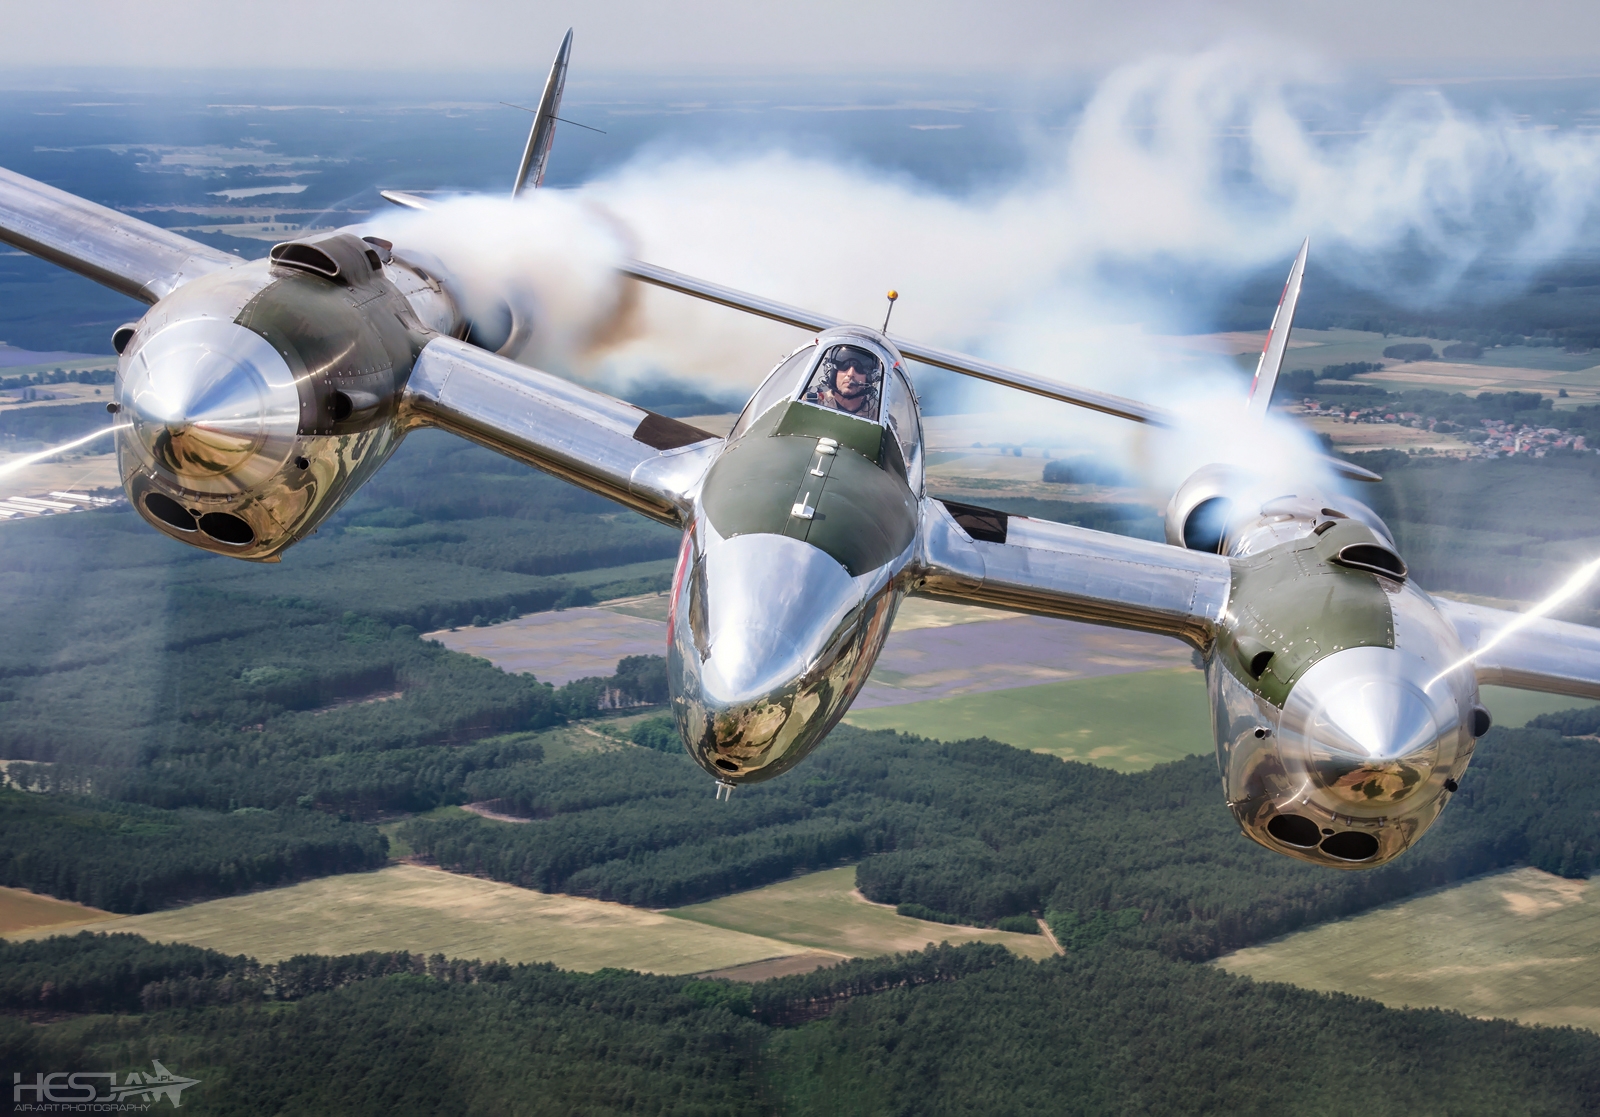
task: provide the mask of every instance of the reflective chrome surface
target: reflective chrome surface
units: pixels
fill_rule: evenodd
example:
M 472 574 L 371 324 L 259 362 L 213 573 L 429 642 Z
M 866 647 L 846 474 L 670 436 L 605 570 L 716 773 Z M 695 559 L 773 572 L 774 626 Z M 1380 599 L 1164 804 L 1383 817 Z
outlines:
M 709 773 L 727 784 L 755 782 L 786 772 L 815 746 L 846 710 L 864 682 L 886 638 L 900 595 L 893 571 L 905 561 L 852 579 L 835 559 L 807 543 L 781 535 L 751 534 L 723 540 L 702 517 L 686 537 L 673 590 L 668 666 L 674 711 L 690 756 Z
M 291 279 L 293 290 L 279 286 L 285 277 L 263 260 L 197 279 L 162 300 L 138 323 L 120 358 L 116 401 L 130 426 L 117 436 L 124 487 L 138 513 L 160 531 L 205 550 L 254 561 L 276 561 L 284 549 L 309 533 L 382 463 L 401 438 L 394 400 L 373 396 L 370 407 L 342 422 L 322 412 L 337 390 L 365 399 L 359 388 L 404 375 L 406 368 L 382 369 L 370 358 L 354 371 L 337 362 L 297 376 L 292 361 L 304 364 L 304 346 L 325 346 L 322 339 L 279 330 L 281 351 L 260 332 L 239 324 L 253 309 L 269 308 L 280 295 L 314 310 L 324 296 L 337 306 L 350 306 L 349 291 L 323 280 Z M 367 306 L 390 314 L 393 304 L 383 288 Z
M 1388 816 L 1407 799 L 1421 792 L 1435 770 L 1451 761 L 1462 725 L 1457 702 L 1446 686 L 1428 687 L 1434 673 L 1424 661 L 1401 650 L 1365 647 L 1344 650 L 1318 662 L 1294 686 L 1280 722 L 1278 745 L 1292 773 L 1305 774 L 1322 799 L 1354 814 Z
M 1412 845 L 1440 815 L 1473 753 L 1472 711 L 1477 702 L 1477 684 L 1454 628 L 1429 596 L 1414 585 L 1379 579 L 1393 618 L 1394 647 L 1350 647 L 1319 658 L 1295 681 L 1280 712 L 1230 671 L 1219 653 L 1206 660 L 1220 770 L 1228 805 L 1246 834 L 1269 849 L 1317 864 L 1346 869 L 1375 867 L 1390 861 Z M 1275 545 L 1283 535 L 1308 534 L 1314 519 L 1288 516 L 1289 507 L 1274 504 L 1257 519 L 1236 527 L 1239 549 Z
M 1227 602 L 1230 568 L 1227 559 L 1147 541 L 1012 515 L 1004 543 L 973 540 L 953 519 L 940 500 L 924 499 L 917 593 L 1172 635 L 1200 649 L 1208 647 Z
M 686 523 L 696 487 L 723 442 L 711 435 L 674 449 L 659 450 L 635 437 L 650 413 L 612 397 L 451 338 L 431 340 L 415 364 L 403 402 L 407 424 L 441 428 L 538 467 L 674 526 Z
M 225 319 L 190 319 L 168 326 L 131 348 L 121 370 L 119 396 L 124 416 L 133 426 L 124 444 L 145 465 L 170 475 L 186 488 L 203 493 L 235 493 L 257 486 L 279 471 L 294 451 L 300 418 L 300 395 L 286 360 L 261 336 Z
M 195 278 L 240 266 L 240 258 L 10 171 L 0 167 L 0 240 L 146 303 L 154 303 Z
M 1164 513 L 1165 538 L 1168 545 L 1217 552 L 1234 515 L 1233 499 L 1240 485 L 1240 477 L 1233 467 L 1218 463 L 1202 467 L 1183 482 L 1170 498 Z M 1196 535 L 1200 530 L 1216 539 L 1197 540 Z
M 1473 654 L 1472 665 L 1479 682 L 1600 700 L 1600 628 L 1523 615 L 1439 598 L 1438 605 L 1457 630 L 1467 651 Z
M 554 60 L 541 96 L 512 191 L 513 198 L 519 196 L 530 181 L 535 189 L 542 184 L 553 141 L 570 55 L 573 33 L 569 28 Z

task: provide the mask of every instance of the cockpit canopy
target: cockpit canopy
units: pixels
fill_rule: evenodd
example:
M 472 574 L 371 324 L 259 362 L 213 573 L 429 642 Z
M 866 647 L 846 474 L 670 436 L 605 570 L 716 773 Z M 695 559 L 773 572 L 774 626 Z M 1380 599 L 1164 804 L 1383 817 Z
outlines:
M 866 420 L 877 421 L 879 417 L 883 380 L 883 363 L 877 355 L 858 345 L 841 344 L 824 347 L 801 398 L 808 403 L 838 411 Z
M 897 441 L 913 491 L 921 492 L 922 442 L 917 397 L 896 356 L 869 337 L 825 335 L 802 346 L 780 363 L 749 402 L 729 435 L 730 442 L 738 439 L 773 407 L 795 401 L 887 427 Z

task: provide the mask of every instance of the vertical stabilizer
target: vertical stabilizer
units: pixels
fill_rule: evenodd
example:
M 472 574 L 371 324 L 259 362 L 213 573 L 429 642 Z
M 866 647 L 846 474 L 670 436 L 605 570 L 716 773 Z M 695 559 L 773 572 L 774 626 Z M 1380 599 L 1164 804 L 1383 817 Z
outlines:
M 1295 308 L 1300 294 L 1309 245 L 1307 239 L 1303 244 L 1292 266 L 1260 357 L 1247 404 L 1247 414 L 1256 419 L 1264 421 L 1287 350 Z
M 569 29 L 555 58 L 536 111 L 535 117 L 512 191 L 512 197 L 518 197 L 528 185 L 537 188 L 542 182 L 553 141 L 559 108 L 564 86 L 572 40 L 572 30 Z

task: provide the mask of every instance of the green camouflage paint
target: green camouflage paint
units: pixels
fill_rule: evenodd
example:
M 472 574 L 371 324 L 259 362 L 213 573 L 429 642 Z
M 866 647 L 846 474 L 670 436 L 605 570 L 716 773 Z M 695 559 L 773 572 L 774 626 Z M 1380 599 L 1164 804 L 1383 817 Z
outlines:
M 1228 610 L 1233 620 L 1217 651 L 1231 672 L 1254 692 L 1281 710 L 1294 683 L 1318 660 L 1348 647 L 1394 647 L 1394 623 L 1388 596 L 1377 574 L 1340 566 L 1334 559 L 1348 545 L 1367 544 L 1389 549 L 1367 526 L 1346 519 L 1323 531 L 1234 561 Z M 1258 678 L 1252 670 L 1252 663 L 1267 653 L 1271 654 Z
M 899 472 L 884 468 L 883 442 L 890 437 L 880 425 L 793 400 L 772 408 L 723 454 L 708 473 L 701 497 L 712 526 L 725 538 L 748 534 L 783 534 L 810 543 L 836 559 L 853 577 L 882 566 L 904 552 L 916 534 L 917 501 Z M 819 440 L 827 438 L 838 444 L 834 454 L 819 453 Z

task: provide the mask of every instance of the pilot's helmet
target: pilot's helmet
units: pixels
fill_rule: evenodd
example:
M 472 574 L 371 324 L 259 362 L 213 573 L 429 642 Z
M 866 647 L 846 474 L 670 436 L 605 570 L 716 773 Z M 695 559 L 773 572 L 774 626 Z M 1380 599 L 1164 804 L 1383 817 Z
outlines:
M 827 372 L 830 379 L 840 369 L 853 366 L 863 375 L 869 387 L 876 387 L 881 379 L 882 370 L 879 358 L 869 350 L 857 346 L 841 345 L 831 349 L 825 359 Z

